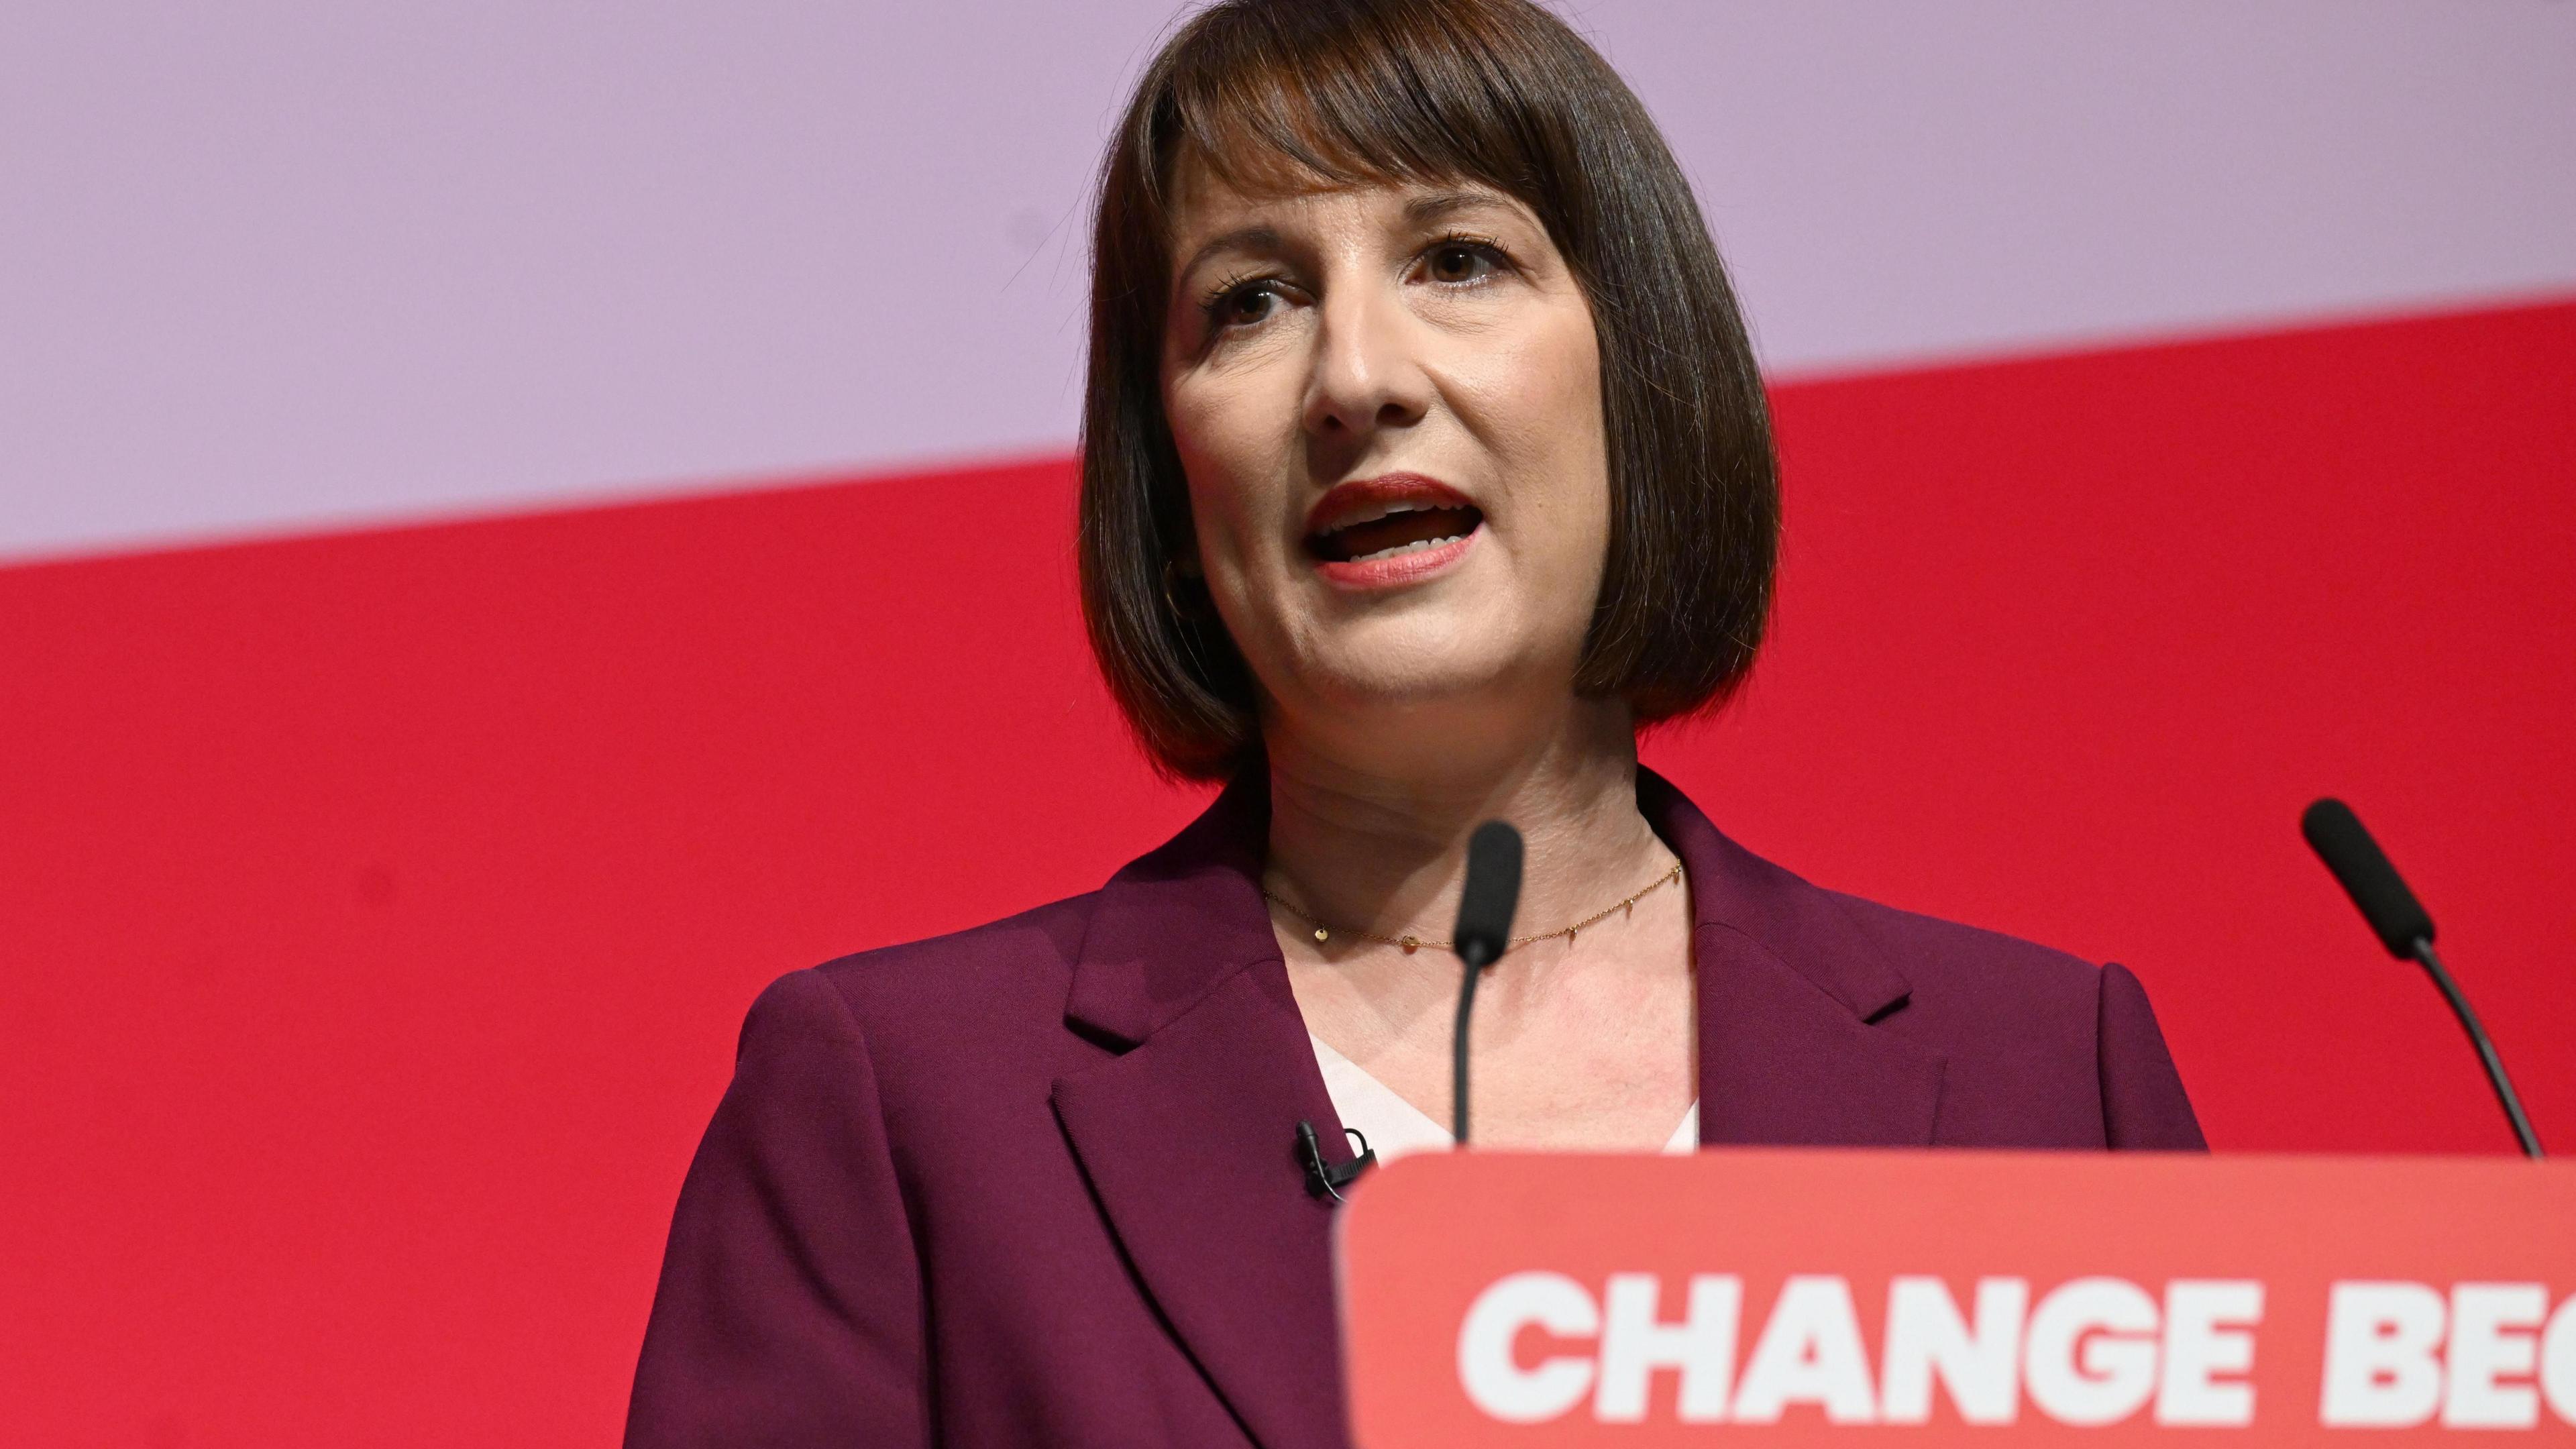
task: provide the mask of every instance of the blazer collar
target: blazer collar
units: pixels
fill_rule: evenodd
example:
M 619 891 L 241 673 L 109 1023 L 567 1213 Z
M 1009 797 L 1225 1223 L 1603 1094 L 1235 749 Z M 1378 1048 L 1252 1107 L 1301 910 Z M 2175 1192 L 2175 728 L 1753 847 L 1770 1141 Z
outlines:
M 1942 1059 L 1874 1025 L 1902 1009 L 1912 986 L 1837 897 L 1754 855 L 1720 833 L 1676 787 L 1641 767 L 1637 794 L 1642 815 L 1684 863 L 1692 899 L 1702 1144 L 1925 1145 L 1933 1140 L 1944 1063 Z
M 1090 919 L 1067 1008 L 1069 1020 L 1128 1045 L 1141 1042 L 1184 1013 L 1226 977 L 1254 962 L 1280 956 L 1260 889 L 1269 814 L 1266 780 L 1256 771 L 1235 778 L 1194 822 L 1164 845 L 1120 870 L 1103 889 Z M 1651 770 L 1639 767 L 1637 793 L 1641 814 L 1684 863 L 1692 897 L 1695 935 L 1717 928 L 1754 943 L 1778 966 L 1793 971 L 1861 1021 L 1874 1021 L 1907 999 L 1911 985 L 1829 894 L 1727 839 L 1679 789 Z
M 1259 887 L 1269 816 L 1266 779 L 1256 771 L 1236 780 L 1178 837 L 1119 872 L 1099 894 L 1082 944 L 1066 1009 L 1069 1025 L 1118 1054 L 1054 1083 L 1053 1106 L 1085 1173 L 1146 1291 L 1249 1436 L 1266 1449 L 1330 1449 L 1346 1443 L 1327 1204 L 1308 1196 L 1294 1148 L 1297 1123 L 1311 1121 L 1330 1152 L 1342 1149 L 1341 1129 L 1312 1053 Z M 1693 902 L 1702 1143 L 1923 1144 L 1932 1139 L 1943 1062 L 1872 1024 L 1902 1007 L 1910 985 L 1833 897 L 1729 842 L 1675 787 L 1641 768 L 1637 796 L 1643 816 L 1684 862 Z
M 1269 818 L 1267 781 L 1257 768 L 1238 776 L 1193 823 L 1167 843 L 1123 868 L 1102 889 L 1091 914 L 1067 1005 L 1068 1021 L 1124 1045 L 1140 1044 L 1183 1015 L 1226 978 L 1256 962 L 1282 960 L 1260 887 Z

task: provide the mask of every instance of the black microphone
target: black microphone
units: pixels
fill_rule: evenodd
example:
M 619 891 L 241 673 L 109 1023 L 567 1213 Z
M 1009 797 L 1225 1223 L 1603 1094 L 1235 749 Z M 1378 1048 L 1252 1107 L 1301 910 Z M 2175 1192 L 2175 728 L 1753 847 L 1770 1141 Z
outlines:
M 2434 926 L 2427 912 L 2347 805 L 2330 797 L 2317 800 L 2302 814 L 2301 826 L 2304 837 L 2359 910 L 2391 956 L 2420 963 L 2438 987 L 2478 1054 L 2490 1083 L 2526 1156 L 2539 1159 L 2543 1151 L 2496 1051 L 2468 1001 L 2447 972 L 2433 947 Z
M 1345 1135 L 1357 1142 L 1359 1151 L 1355 1157 L 1339 1165 L 1326 1163 L 1317 1132 L 1311 1120 L 1300 1120 L 1297 1130 L 1297 1154 L 1304 1169 L 1309 1194 L 1317 1197 L 1330 1196 L 1337 1202 L 1347 1201 L 1340 1189 L 1351 1184 L 1377 1162 L 1364 1134 L 1355 1129 L 1345 1127 Z
M 1469 839 L 1465 877 L 1453 940 L 1464 969 L 1453 1035 L 1453 1139 L 1460 1148 L 1468 1142 L 1469 1028 L 1476 989 L 1483 970 L 1507 951 L 1522 879 L 1523 841 L 1517 830 L 1502 821 L 1489 821 L 1477 827 Z

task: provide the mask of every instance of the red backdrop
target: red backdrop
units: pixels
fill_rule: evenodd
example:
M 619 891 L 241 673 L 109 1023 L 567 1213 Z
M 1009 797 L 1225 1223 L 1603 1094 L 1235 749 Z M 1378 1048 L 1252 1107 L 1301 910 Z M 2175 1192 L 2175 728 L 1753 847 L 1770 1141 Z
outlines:
M 1071 606 L 1068 464 L 1052 460 L 940 476 L 815 484 L 691 501 L 0 570 L 0 1321 L 0 1437 L 14 1443 L 559 1445 L 613 1437 L 672 1198 L 753 992 L 778 972 L 1086 889 L 1193 812 L 1135 759 L 1090 671 Z M 2379 951 L 2297 839 L 2296 814 L 2318 792 L 2349 798 L 2416 882 L 2548 1137 L 2576 1149 L 2575 836 L 2576 305 L 2558 305 L 1790 386 L 1777 393 L 1791 501 L 1779 630 L 1753 690 L 1723 721 L 1656 737 L 1647 752 L 1747 844 L 1827 884 L 2130 963 L 2148 983 L 2211 1137 L 2221 1148 L 2504 1151 L 2509 1140 L 2432 988 Z

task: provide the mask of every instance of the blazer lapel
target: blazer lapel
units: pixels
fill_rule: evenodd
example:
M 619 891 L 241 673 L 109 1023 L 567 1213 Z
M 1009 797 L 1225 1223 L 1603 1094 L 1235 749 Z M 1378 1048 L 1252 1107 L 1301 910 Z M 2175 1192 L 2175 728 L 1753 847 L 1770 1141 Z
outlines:
M 1077 960 L 1067 1023 L 1120 1054 L 1054 1083 L 1053 1106 L 1108 1220 L 1153 1302 L 1249 1436 L 1266 1449 L 1337 1449 L 1347 1443 L 1332 1274 L 1330 1203 L 1308 1196 L 1294 1149 L 1296 1123 L 1311 1120 L 1330 1151 L 1343 1141 L 1258 890 L 1268 813 L 1266 780 L 1257 769 L 1240 778 L 1180 837 L 1121 871 L 1103 890 Z M 1702 1143 L 1922 1145 L 1933 1139 L 1943 1060 L 1871 1025 L 1903 1005 L 1909 985 L 1826 894 L 1729 842 L 1671 785 L 1641 769 L 1639 807 L 1686 865 L 1693 895 Z
M 1699 1035 L 1700 1127 L 1702 1144 L 1927 1145 L 1934 1139 L 1944 1060 L 1873 1025 L 1903 1007 L 1911 986 L 1828 894 L 1726 839 L 1676 788 L 1641 768 L 1638 801 L 1649 822 L 1684 862 L 1692 893 Z
M 1331 1204 L 1309 1196 L 1295 1151 L 1297 1122 L 1311 1120 L 1330 1151 L 1343 1141 L 1258 890 L 1258 869 L 1267 823 L 1266 782 L 1257 771 L 1228 789 L 1199 821 L 1168 845 L 1124 870 L 1103 890 L 1077 964 L 1067 1019 L 1082 1033 L 1128 1049 L 1104 1063 L 1055 1082 L 1053 1106 L 1114 1232 L 1160 1312 L 1251 1438 L 1268 1449 L 1334 1449 L 1346 1443 L 1330 1246 Z

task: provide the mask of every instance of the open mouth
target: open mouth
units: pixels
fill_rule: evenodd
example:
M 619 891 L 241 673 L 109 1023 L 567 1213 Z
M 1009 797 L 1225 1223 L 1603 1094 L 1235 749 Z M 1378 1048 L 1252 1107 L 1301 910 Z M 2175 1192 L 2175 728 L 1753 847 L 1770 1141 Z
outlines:
M 1316 558 L 1327 563 L 1366 563 L 1392 559 L 1462 541 L 1481 525 L 1482 513 L 1471 505 L 1416 498 L 1368 503 L 1336 518 L 1332 526 L 1308 534 L 1305 547 Z

